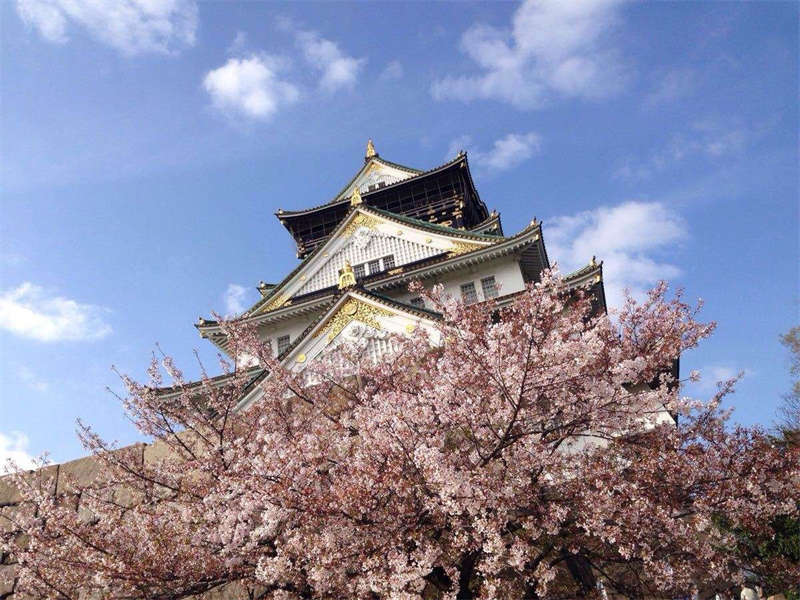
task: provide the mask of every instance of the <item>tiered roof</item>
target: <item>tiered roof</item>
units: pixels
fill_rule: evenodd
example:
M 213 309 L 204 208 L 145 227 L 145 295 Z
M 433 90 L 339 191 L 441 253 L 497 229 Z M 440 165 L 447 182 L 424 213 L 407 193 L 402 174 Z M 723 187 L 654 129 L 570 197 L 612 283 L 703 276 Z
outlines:
M 464 229 L 482 227 L 481 231 L 491 231 L 490 216 L 476 189 L 470 172 L 466 153 L 461 152 L 454 159 L 427 171 L 423 171 L 382 159 L 369 141 L 363 165 L 344 187 L 329 202 L 306 209 L 294 210 L 279 209 L 275 214 L 298 244 L 298 257 L 305 257 L 324 241 L 346 214 L 353 193 L 357 189 L 364 204 L 402 214 Z

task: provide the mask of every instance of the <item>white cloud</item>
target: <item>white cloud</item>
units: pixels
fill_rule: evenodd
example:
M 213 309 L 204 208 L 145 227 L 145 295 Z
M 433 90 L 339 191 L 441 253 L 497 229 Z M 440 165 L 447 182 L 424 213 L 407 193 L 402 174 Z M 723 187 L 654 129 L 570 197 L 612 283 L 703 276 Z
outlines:
M 608 305 L 612 307 L 620 307 L 624 295 L 624 289 L 629 289 L 634 296 L 641 297 L 645 290 L 660 280 L 669 280 L 678 276 L 681 272 L 677 266 L 654 257 L 673 247 L 687 237 L 687 225 L 680 216 L 660 203 L 631 201 L 615 206 L 604 206 L 572 216 L 560 216 L 545 225 L 545 237 L 551 262 L 557 262 L 564 273 L 586 266 L 594 253 L 602 253 L 604 282 Z
M 34 457 L 28 452 L 29 440 L 25 434 L 17 431 L 12 431 L 8 434 L 0 433 L 0 475 L 10 472 L 7 464 L 9 460 L 13 462 L 16 467 L 23 469 L 32 469 L 36 467 Z
M 197 6 L 194 0 L 117 0 L 109 1 L 83 0 L 17 0 L 17 12 L 21 19 L 29 26 L 37 29 L 43 38 L 54 43 L 65 43 L 68 39 L 68 30 L 72 25 L 84 28 L 95 38 L 129 56 L 144 53 L 170 53 L 185 47 L 194 45 L 197 26 Z
M 237 315 L 243 312 L 251 304 L 250 297 L 253 295 L 250 289 L 235 283 L 230 283 L 223 296 L 226 309 L 226 315 L 231 316 Z
M 79 303 L 74 300 L 58 296 L 49 296 L 43 288 L 28 281 L 15 288 L 0 294 L 0 327 L 18 336 L 45 342 L 96 340 L 108 336 L 112 331 L 111 326 L 103 320 L 108 309 L 93 305 Z
M 621 88 L 626 78 L 622 61 L 606 35 L 617 20 L 619 0 L 590 0 L 566 2 L 562 0 L 527 0 L 515 11 L 510 32 L 483 25 L 473 26 L 462 35 L 461 50 L 476 63 L 481 72 L 468 76 L 448 77 L 434 82 L 431 92 L 435 98 L 468 101 L 476 99 L 494 99 L 504 101 L 523 109 L 540 107 L 552 97 L 600 98 L 613 94 Z
M 541 138 L 537 133 L 531 132 L 524 134 L 510 133 L 494 142 L 491 149 L 483 151 L 473 146 L 471 137 L 466 135 L 454 139 L 449 146 L 447 157 L 449 159 L 462 149 L 468 150 L 470 159 L 479 167 L 492 172 L 496 172 L 513 169 L 540 152 L 541 144 Z
M 359 74 L 366 62 L 365 58 L 355 58 L 342 53 L 337 43 L 322 37 L 316 32 L 312 31 L 298 30 L 295 34 L 296 40 L 307 62 L 321 73 L 320 88 L 328 92 L 334 92 L 340 89 L 350 89 L 354 87 Z
M 265 55 L 253 55 L 248 58 L 231 58 L 222 66 L 207 73 L 202 84 L 211 97 L 213 105 L 221 111 L 229 115 L 242 115 L 251 119 L 267 120 L 281 107 L 294 103 L 299 97 L 299 92 L 296 86 L 289 82 L 281 79 L 279 75 L 284 66 L 283 62 L 276 57 Z
M 380 79 L 384 81 L 396 81 L 400 79 L 404 76 L 404 69 L 402 63 L 394 59 L 393 61 L 389 62 L 380 75 Z

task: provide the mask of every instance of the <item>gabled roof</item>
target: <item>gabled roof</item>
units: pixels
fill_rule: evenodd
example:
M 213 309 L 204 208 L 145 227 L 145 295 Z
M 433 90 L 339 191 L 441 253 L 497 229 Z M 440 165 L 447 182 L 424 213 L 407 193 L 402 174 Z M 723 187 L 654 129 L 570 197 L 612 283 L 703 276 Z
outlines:
M 338 291 L 327 309 L 323 312 L 311 323 L 298 336 L 284 351 L 277 359 L 284 360 L 310 335 L 335 316 L 344 303 L 344 299 L 352 297 L 364 299 L 368 299 L 381 306 L 419 318 L 431 321 L 442 319 L 441 313 L 421 307 L 417 307 L 407 303 L 379 294 L 367 291 L 361 285 Z
M 445 253 L 383 273 L 373 279 L 369 277 L 363 281 L 364 288 L 375 295 L 381 290 L 395 289 L 417 279 L 431 277 L 473 264 L 477 264 L 497 257 L 520 252 L 523 260 L 529 253 L 532 271 L 525 280 L 536 280 L 534 272 L 549 267 L 541 233 L 541 223 L 532 221 L 528 226 L 513 236 L 506 238 L 499 238 L 495 236 L 485 236 L 493 239 L 495 243 L 461 254 L 453 256 Z M 338 296 L 338 290 L 334 287 L 317 291 L 306 298 L 297 298 L 293 304 L 285 304 L 269 312 L 257 312 L 254 307 L 243 317 L 250 322 L 270 322 L 327 309 Z M 203 337 L 207 337 L 224 351 L 224 340 L 216 321 L 205 320 L 195 325 Z M 458 230 L 462 234 L 468 233 Z
M 358 179 L 377 167 L 382 166 L 392 169 L 404 172 L 406 177 L 389 185 L 394 185 L 425 173 L 421 170 L 396 163 L 386 160 L 375 154 L 374 156 L 366 158 L 364 164 L 336 195 L 326 203 L 305 209 L 295 210 L 287 210 L 279 209 L 275 214 L 280 218 L 296 216 L 316 211 L 331 205 L 349 202 L 353 186 Z M 361 192 L 365 195 L 371 192 Z
M 301 277 L 303 272 L 309 270 L 315 273 L 314 267 L 320 257 L 325 255 L 328 250 L 340 241 L 340 235 L 355 223 L 360 216 L 375 217 L 384 222 L 392 222 L 405 227 L 437 236 L 438 240 L 449 240 L 450 244 L 443 244 L 441 255 L 456 251 L 462 252 L 467 249 L 462 245 L 465 243 L 479 247 L 497 243 L 505 238 L 457 229 L 400 215 L 360 204 L 351 208 L 347 215 L 334 230 L 330 237 L 298 265 L 282 282 L 278 284 L 242 316 L 250 316 L 278 308 L 292 297 L 285 296 L 287 288 Z
M 369 195 L 374 193 L 386 191 L 386 189 L 405 184 L 430 175 L 435 174 L 463 161 L 466 161 L 466 153 L 461 153 L 453 159 L 430 169 L 423 171 L 414 169 L 386 161 L 376 156 L 372 159 L 391 166 L 409 171 L 410 175 L 407 179 L 404 179 L 377 189 L 362 193 L 362 199 L 366 202 Z M 350 201 L 350 197 L 343 195 L 363 172 L 367 166 L 366 164 L 333 199 L 323 204 L 305 209 L 295 210 L 287 210 L 279 209 L 275 214 L 279 219 L 290 218 L 310 213 L 336 205 L 342 204 Z

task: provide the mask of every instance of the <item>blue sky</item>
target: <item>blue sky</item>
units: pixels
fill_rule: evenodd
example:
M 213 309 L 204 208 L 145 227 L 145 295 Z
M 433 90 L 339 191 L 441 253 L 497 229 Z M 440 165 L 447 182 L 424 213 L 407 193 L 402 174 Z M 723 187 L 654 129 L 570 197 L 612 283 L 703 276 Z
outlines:
M 639 293 L 663 277 L 685 288 L 688 299 L 705 299 L 704 318 L 720 322 L 714 338 L 683 358 L 682 370 L 701 369 L 705 380 L 692 391 L 708 395 L 714 380 L 745 371 L 733 403 L 737 422 L 770 425 L 788 383 L 788 359 L 777 337 L 798 322 L 798 9 L 795 3 L 386 3 L 195 3 L 191 0 L 129 0 L 94 6 L 86 0 L 24 0 L 0 4 L 0 116 L 2 207 L 0 219 L 0 454 L 22 458 L 48 450 L 57 462 L 83 454 L 74 434 L 75 417 L 81 416 L 108 437 L 126 444 L 138 438 L 105 386 L 120 389 L 110 365 L 141 378 L 156 341 L 191 374 L 197 374 L 192 349 L 213 369 L 216 354 L 191 326 L 199 315 L 239 310 L 255 299 L 258 280 L 278 281 L 296 265 L 293 243 L 272 212 L 320 204 L 330 199 L 360 166 L 368 136 L 385 159 L 429 169 L 466 148 L 483 201 L 501 212 L 507 234 L 520 229 L 534 216 L 542 220 L 549 256 L 567 270 L 585 265 L 594 253 L 605 262 L 606 285 L 613 300 L 626 286 Z

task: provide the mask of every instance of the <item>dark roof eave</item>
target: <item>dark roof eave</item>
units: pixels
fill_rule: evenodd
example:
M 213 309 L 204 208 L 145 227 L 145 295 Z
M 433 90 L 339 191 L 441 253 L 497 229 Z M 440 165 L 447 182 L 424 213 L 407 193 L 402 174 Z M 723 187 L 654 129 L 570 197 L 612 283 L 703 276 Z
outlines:
M 362 196 L 362 201 L 366 204 L 370 195 L 385 191 L 425 177 L 437 174 L 460 163 L 463 160 L 466 164 L 466 154 L 461 154 L 450 161 L 426 171 L 422 171 L 414 175 L 378 189 L 366 192 Z M 338 193 L 335 198 L 327 203 L 306 209 L 294 211 L 289 211 L 280 209 L 274 214 L 280 219 L 291 219 L 339 206 L 350 202 L 349 198 L 338 200 Z M 474 190 L 474 184 L 471 179 L 470 174 L 470 181 Z M 353 181 L 351 180 L 344 189 L 349 186 Z

